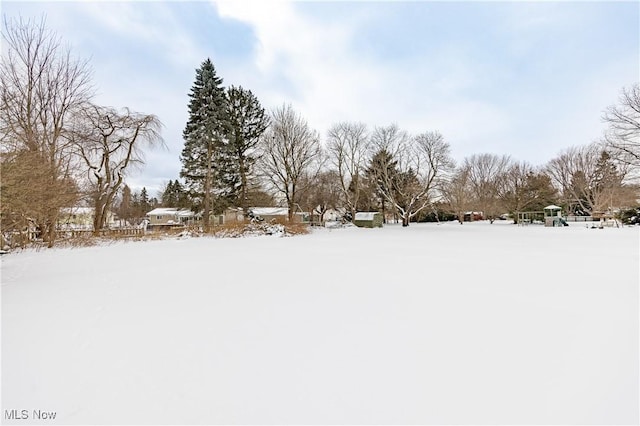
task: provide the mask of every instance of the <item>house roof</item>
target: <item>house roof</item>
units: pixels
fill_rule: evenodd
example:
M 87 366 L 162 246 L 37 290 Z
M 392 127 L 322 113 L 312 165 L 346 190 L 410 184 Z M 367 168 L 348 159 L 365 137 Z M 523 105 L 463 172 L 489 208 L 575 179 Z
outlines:
M 177 211 L 177 215 L 180 217 L 191 217 L 195 216 L 195 213 L 192 211 L 188 209 L 182 209 Z
M 191 210 L 187 209 L 169 208 L 156 208 L 146 214 L 152 216 L 170 216 L 187 217 L 191 217 L 195 215 Z
M 155 208 L 147 213 L 147 215 L 157 215 L 161 216 L 166 215 L 174 215 L 177 213 L 178 209 L 174 208 Z
M 544 206 L 544 210 L 562 210 L 562 208 L 558 206 L 554 205 L 550 205 L 545 207 Z
M 288 215 L 288 208 L 274 207 L 254 207 L 247 209 L 255 215 L 260 216 L 284 216 Z

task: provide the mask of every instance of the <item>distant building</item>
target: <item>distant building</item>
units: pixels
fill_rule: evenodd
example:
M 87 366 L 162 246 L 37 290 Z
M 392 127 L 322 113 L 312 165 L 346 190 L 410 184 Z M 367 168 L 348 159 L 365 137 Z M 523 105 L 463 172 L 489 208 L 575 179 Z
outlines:
M 252 207 L 247 209 L 247 214 L 248 218 L 269 222 L 275 221 L 282 222 L 288 222 L 288 217 L 289 209 L 285 207 Z M 293 218 L 293 223 L 308 223 L 310 220 L 310 214 L 303 212 L 295 212 Z
M 463 220 L 467 222 L 478 221 L 484 220 L 483 212 L 477 211 L 468 211 L 464 213 L 464 217 Z
M 69 207 L 69 208 L 60 208 L 60 215 L 58 221 L 58 229 L 65 230 L 93 230 L 93 225 L 95 213 L 95 209 L 92 207 Z M 105 227 L 109 228 L 118 226 L 116 215 L 112 212 L 108 210 L 106 214 Z
M 188 209 L 170 208 L 156 208 L 147 213 L 146 217 L 149 222 L 148 225 L 150 228 L 169 227 L 176 227 L 194 224 L 200 220 L 200 216 L 195 214 L 194 212 Z
M 383 226 L 383 217 L 382 213 L 376 212 L 357 212 L 354 219 L 354 224 L 359 227 L 364 227 L 368 228 L 381 227 Z

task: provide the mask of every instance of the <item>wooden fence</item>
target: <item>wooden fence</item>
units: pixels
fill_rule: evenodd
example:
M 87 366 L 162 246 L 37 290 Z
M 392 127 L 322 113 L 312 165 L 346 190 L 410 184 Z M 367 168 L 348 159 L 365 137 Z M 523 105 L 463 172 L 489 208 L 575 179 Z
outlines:
M 102 237 L 130 237 L 141 236 L 145 234 L 145 230 L 142 228 L 116 228 L 112 229 L 105 229 L 99 230 L 97 234 L 92 230 L 57 230 L 57 238 L 87 238 L 96 235 Z

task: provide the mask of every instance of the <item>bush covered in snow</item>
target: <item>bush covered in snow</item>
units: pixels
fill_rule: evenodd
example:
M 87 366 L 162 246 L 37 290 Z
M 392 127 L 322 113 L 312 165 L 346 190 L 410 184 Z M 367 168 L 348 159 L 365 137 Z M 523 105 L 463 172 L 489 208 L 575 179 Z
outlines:
M 241 223 L 224 225 L 214 228 L 213 235 L 218 238 L 234 238 L 252 236 L 272 235 L 281 236 L 290 236 L 300 234 L 305 234 L 309 232 L 307 226 L 302 224 L 289 224 L 285 225 L 277 223 L 251 222 L 249 223 Z

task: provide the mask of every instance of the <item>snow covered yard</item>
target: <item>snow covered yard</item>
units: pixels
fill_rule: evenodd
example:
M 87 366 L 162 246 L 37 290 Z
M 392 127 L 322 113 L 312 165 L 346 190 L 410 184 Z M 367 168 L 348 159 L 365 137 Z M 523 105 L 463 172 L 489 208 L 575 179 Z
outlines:
M 589 229 L 577 223 L 565 228 L 520 227 L 504 223 L 445 223 L 365 229 L 315 230 L 312 234 L 287 238 L 270 236 L 235 239 L 192 238 L 10 254 L 2 257 L 2 417 L 5 424 L 258 424 L 626 424 L 639 422 L 639 325 L 640 228 Z M 56 413 L 55 421 L 33 419 L 37 410 Z M 27 414 L 28 420 L 8 419 L 10 412 Z

